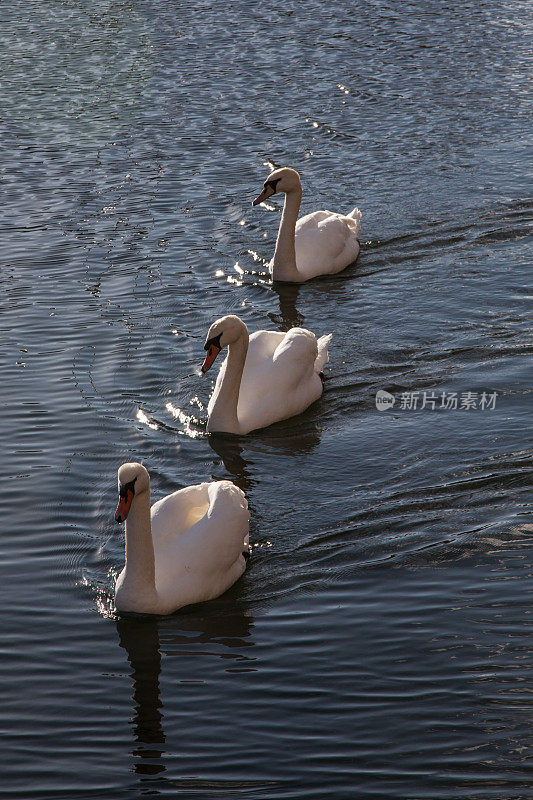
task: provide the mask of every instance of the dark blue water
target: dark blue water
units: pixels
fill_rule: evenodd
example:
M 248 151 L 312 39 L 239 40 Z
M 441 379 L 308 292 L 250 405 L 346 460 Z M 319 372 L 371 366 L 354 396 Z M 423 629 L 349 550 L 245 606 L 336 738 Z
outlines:
M 519 0 L 465 2 L 230 3 L 17 1 L 0 6 L 2 98 L 1 140 L 0 285 L 2 599 L 2 798 L 55 800 L 153 797 L 208 798 L 346 798 L 523 800 L 532 797 L 526 761 L 531 705 L 531 521 L 527 505 L 531 482 L 531 343 L 527 322 L 531 252 L 531 6 Z M 229 477 L 246 491 L 252 513 L 253 554 L 246 575 L 221 599 L 162 619 L 118 619 L 112 609 L 113 578 L 123 563 L 123 539 L 113 522 L 117 466 L 129 459 L 144 460 L 151 473 L 154 499 L 190 483 Z M 214 377 L 198 378 L 206 330 L 223 313 L 239 313 L 251 330 L 303 324 L 318 334 L 333 332 L 324 397 L 300 417 L 242 438 L 206 437 L 206 409 Z M 294 166 L 303 176 L 303 213 L 322 208 L 363 211 L 361 258 L 343 274 L 297 287 L 273 287 L 266 272 L 279 223 L 280 201 L 251 209 L 271 163 Z M 374 402 L 380 388 L 395 394 L 395 407 L 380 413 Z M 458 409 L 440 407 L 455 392 Z

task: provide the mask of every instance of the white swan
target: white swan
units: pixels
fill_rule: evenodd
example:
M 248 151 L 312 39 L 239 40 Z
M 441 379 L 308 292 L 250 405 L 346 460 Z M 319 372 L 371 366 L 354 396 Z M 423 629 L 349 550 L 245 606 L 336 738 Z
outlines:
M 302 195 L 302 190 L 299 173 L 290 168 L 280 168 L 271 173 L 265 182 L 261 194 L 252 202 L 254 206 L 259 204 L 277 192 L 285 192 L 285 201 L 273 258 L 269 265 L 273 280 L 289 282 L 302 282 L 318 276 L 338 273 L 356 260 L 360 249 L 359 238 L 361 212 L 356 208 L 346 216 L 325 210 L 317 211 L 298 219 Z
M 221 366 L 208 407 L 208 431 L 244 434 L 301 413 L 322 394 L 323 386 L 320 375 L 328 358 L 328 347 L 332 334 L 316 338 L 314 334 L 302 328 L 292 328 L 288 333 L 260 330 L 249 336 L 246 325 L 238 316 L 230 315 L 218 320 L 210 327 L 204 348 L 207 353 L 202 369 L 202 374 L 208 370 L 223 347 L 228 346 L 228 355 Z
M 160 499 L 150 508 L 150 480 L 148 470 L 142 465 L 135 462 L 123 464 L 118 471 L 119 500 L 115 516 L 116 522 L 126 522 L 126 552 L 125 565 L 116 582 L 115 605 L 119 611 L 159 614 L 168 614 L 186 605 L 215 598 L 229 588 L 244 573 L 249 549 L 249 515 L 245 494 L 228 480 L 190 486 Z

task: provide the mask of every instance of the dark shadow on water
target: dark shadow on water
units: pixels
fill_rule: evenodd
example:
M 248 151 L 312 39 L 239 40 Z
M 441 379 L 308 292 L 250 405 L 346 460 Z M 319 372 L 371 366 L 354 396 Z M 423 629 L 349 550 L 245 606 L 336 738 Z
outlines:
M 255 431 L 248 435 L 247 447 L 251 451 L 270 452 L 274 454 L 300 456 L 310 453 L 320 443 L 322 434 L 321 418 L 323 413 L 324 395 L 314 402 L 310 407 L 300 414 L 274 424 L 266 428 Z
M 248 604 L 240 598 L 242 578 L 220 597 L 205 604 L 192 605 L 174 615 L 160 619 L 160 634 L 162 638 L 162 650 L 167 656 L 179 655 L 182 645 L 189 647 L 192 643 L 205 643 L 221 644 L 232 650 L 252 647 L 255 643 L 250 638 L 254 625 Z

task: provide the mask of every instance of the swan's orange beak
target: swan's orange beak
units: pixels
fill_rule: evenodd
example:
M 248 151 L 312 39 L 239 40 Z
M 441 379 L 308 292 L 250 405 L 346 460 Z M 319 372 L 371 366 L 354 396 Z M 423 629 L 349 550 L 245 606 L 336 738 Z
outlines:
M 126 521 L 132 502 L 134 495 L 134 493 L 129 489 L 125 491 L 124 496 L 120 495 L 119 500 L 115 514 L 115 520 L 118 524 Z
M 221 349 L 214 344 L 211 344 L 208 350 L 203 364 L 201 368 L 202 375 L 207 372 L 214 362 Z
M 268 184 L 252 203 L 253 207 L 259 204 L 275 193 L 273 188 Z

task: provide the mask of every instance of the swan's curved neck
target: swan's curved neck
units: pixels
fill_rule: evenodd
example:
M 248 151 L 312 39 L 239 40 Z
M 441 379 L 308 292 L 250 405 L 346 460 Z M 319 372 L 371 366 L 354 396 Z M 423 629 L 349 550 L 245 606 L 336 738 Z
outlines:
M 125 536 L 126 541 L 125 558 L 125 568 L 124 589 L 131 581 L 131 586 L 135 588 L 136 593 L 155 593 L 155 562 L 151 528 L 150 505 L 150 493 L 148 489 L 134 497 L 131 508 L 126 521 Z
M 240 433 L 240 428 L 237 411 L 240 387 L 249 341 L 249 336 L 246 325 L 242 322 L 242 330 L 239 338 L 228 346 L 228 356 L 225 370 L 219 390 L 209 416 L 207 430 L 212 432 Z
M 272 274 L 273 280 L 292 282 L 301 282 L 301 277 L 297 270 L 295 248 L 295 229 L 301 202 L 302 194 L 301 186 L 286 193 L 283 211 L 277 238 L 272 264 Z

